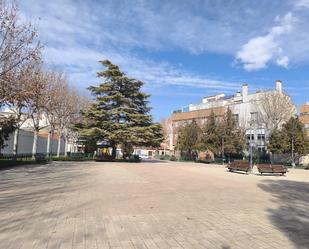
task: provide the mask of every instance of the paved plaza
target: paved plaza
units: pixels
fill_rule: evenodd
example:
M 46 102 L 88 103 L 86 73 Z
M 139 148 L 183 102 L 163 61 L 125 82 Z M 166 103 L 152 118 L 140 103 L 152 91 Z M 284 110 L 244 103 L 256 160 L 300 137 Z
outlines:
M 292 170 L 285 176 L 265 176 L 231 173 L 221 166 L 192 163 L 164 162 L 120 163 L 69 162 L 56 162 L 48 165 L 20 167 L 0 171 L 0 248 L 7 249 L 72 249 L 90 249 L 121 248 L 125 249 L 160 248 L 215 248 L 219 249 L 250 248 L 309 248 L 309 171 L 301 170 Z

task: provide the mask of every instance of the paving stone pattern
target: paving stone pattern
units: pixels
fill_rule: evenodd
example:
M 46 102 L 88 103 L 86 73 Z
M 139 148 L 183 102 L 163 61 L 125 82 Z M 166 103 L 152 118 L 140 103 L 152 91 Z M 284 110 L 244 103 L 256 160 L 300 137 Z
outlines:
M 249 175 L 228 172 L 223 166 L 173 162 L 113 163 L 75 162 L 57 162 L 47 165 L 12 168 L 0 171 L 0 249 L 96 249 L 115 248 L 132 249 L 207 248 L 211 249 L 286 248 L 309 248 L 309 171 L 293 169 L 285 176 L 261 176 L 257 174 Z

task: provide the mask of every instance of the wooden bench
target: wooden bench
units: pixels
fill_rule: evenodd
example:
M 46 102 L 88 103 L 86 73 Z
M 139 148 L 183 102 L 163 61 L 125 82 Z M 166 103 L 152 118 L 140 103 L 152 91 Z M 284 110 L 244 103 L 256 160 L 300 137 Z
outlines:
M 249 162 L 241 160 L 236 160 L 234 161 L 229 164 L 228 164 L 227 168 L 232 172 L 233 171 L 243 171 L 248 172 L 250 168 L 250 166 Z
M 285 166 L 281 165 L 262 164 L 257 165 L 257 166 L 259 173 L 264 174 L 262 173 L 276 174 L 280 174 L 284 175 L 287 171 L 287 168 Z

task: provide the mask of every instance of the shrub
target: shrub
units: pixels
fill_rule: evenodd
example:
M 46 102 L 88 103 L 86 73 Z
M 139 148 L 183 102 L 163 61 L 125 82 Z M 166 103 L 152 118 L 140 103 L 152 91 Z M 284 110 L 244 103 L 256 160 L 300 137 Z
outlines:
M 162 155 L 160 158 L 160 160 L 170 160 L 170 156 L 168 155 Z
M 61 156 L 59 157 L 53 157 L 52 160 L 55 161 L 78 161 L 93 160 L 92 157 L 85 157 L 69 156 Z
M 170 158 L 170 161 L 177 161 L 177 160 L 176 156 L 172 155 Z
M 199 163 L 205 163 L 208 164 L 216 162 L 215 161 L 211 159 L 200 159 L 196 161 Z
M 127 161 L 130 162 L 141 162 L 141 158 L 137 155 L 131 155 L 128 159 Z

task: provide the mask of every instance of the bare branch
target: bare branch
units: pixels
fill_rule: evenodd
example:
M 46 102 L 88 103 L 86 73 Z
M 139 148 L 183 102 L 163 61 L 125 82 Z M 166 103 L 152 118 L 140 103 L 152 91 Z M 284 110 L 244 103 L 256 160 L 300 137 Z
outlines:
M 258 105 L 260 116 L 259 114 L 260 121 L 267 129 L 272 130 L 280 127 L 284 123 L 290 119 L 296 113 L 296 109 L 291 99 L 288 95 L 274 91 L 270 92 L 266 92 L 262 93 L 259 99 L 260 104 Z

